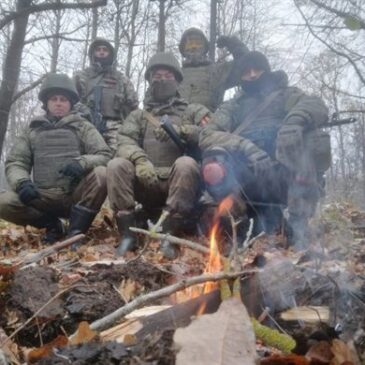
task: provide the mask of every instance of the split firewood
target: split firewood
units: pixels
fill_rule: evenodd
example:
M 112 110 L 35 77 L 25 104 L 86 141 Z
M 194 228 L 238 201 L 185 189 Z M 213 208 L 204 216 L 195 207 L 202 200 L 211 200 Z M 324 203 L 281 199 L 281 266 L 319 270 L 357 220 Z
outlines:
M 186 288 L 195 285 L 207 282 L 224 280 L 225 279 L 234 279 L 253 272 L 254 271 L 242 271 L 240 272 L 225 273 L 223 272 L 210 274 L 206 274 L 184 279 L 174 284 L 138 297 L 117 310 L 102 318 L 93 322 L 90 327 L 93 330 L 101 331 L 111 327 L 114 323 L 133 311 L 134 310 L 153 301 L 170 295 L 178 291 Z
M 209 253 L 209 249 L 197 243 L 193 242 L 189 240 L 183 239 L 173 236 L 169 234 L 158 233 L 153 231 L 153 232 L 146 230 L 134 227 L 129 227 L 132 232 L 143 234 L 148 236 L 152 238 L 155 238 L 161 240 L 167 240 L 171 243 L 182 246 L 185 246 L 191 249 L 204 253 Z
M 281 313 L 280 316 L 281 319 L 287 321 L 301 321 L 309 323 L 324 323 L 322 322 L 328 323 L 330 318 L 330 312 L 329 307 L 325 306 L 303 306 L 292 308 Z

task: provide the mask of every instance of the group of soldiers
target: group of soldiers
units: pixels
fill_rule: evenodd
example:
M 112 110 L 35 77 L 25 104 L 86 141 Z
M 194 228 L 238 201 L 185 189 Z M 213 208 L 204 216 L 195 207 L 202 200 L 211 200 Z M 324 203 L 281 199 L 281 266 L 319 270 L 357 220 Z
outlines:
M 0 218 L 17 224 L 45 228 L 44 243 L 53 243 L 63 237 L 86 233 L 107 197 L 121 237 L 116 254 L 123 255 L 138 248 L 138 238 L 129 228 L 138 225 L 137 207 L 141 205 L 146 218 L 163 216 L 162 231 L 174 235 L 196 226 L 207 207 L 216 207 L 226 196 L 231 196 L 236 208 L 232 210 L 244 227 L 248 218 L 254 217 L 256 233 L 262 230 L 272 233 L 284 227 L 289 243 L 301 248 L 308 244 L 308 220 L 313 214 L 323 189 L 323 174 L 330 164 L 330 152 L 325 135 L 317 132 L 326 123 L 328 110 L 319 97 L 307 95 L 297 88 L 288 86 L 287 75 L 282 71 L 272 71 L 265 54 L 250 50 L 236 37 L 220 36 L 217 42 L 218 47 L 228 49 L 234 60 L 214 63 L 208 59 L 208 41 L 201 29 L 191 28 L 183 33 L 179 47 L 183 60 L 182 68 L 172 53 L 160 52 L 151 57 L 144 75 L 148 84 L 143 109 L 138 109 L 137 95 L 130 80 L 115 68 L 115 52 L 111 43 L 98 37 L 89 47 L 90 67 L 76 73 L 73 80 L 63 74 L 48 74 L 42 84 L 39 95 L 45 114 L 34 118 L 15 142 L 6 160 L 6 174 L 11 190 L 0 194 Z M 177 247 L 166 240 L 161 242 L 160 248 L 165 258 L 174 259 L 179 253 Z M 241 89 L 233 99 L 223 103 L 224 91 L 236 85 Z M 67 232 L 61 218 L 69 218 Z

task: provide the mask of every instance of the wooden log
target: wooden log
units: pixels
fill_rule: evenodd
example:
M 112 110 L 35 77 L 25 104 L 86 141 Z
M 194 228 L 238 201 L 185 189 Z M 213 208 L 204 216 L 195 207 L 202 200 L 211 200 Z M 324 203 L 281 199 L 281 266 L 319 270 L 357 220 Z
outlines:
M 139 342 L 148 335 L 170 329 L 178 329 L 176 328 L 187 326 L 202 307 L 204 307 L 204 313 L 214 313 L 218 308 L 221 302 L 219 289 L 179 304 L 174 305 L 166 309 L 150 315 L 138 318 L 132 318 L 125 322 L 100 333 L 100 336 L 103 341 L 111 341 L 124 342 L 128 334 L 134 336 L 136 341 Z

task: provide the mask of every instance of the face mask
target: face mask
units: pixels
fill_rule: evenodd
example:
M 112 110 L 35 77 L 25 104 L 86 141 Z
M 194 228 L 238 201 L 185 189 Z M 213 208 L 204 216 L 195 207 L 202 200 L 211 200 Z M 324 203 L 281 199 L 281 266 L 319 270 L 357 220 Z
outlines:
M 177 91 L 177 82 L 174 80 L 159 80 L 157 81 L 153 81 L 151 85 L 151 92 L 154 100 L 159 101 L 164 101 L 176 95 Z
M 268 72 L 264 72 L 258 79 L 254 80 L 242 80 L 241 83 L 241 88 L 248 94 L 257 94 L 263 91 L 267 85 L 267 81 L 268 81 L 270 77 L 270 73 Z

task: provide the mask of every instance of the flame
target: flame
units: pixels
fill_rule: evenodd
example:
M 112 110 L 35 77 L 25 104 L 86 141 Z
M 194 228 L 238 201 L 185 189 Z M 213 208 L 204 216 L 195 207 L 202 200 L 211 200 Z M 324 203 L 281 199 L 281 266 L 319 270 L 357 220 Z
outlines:
M 227 196 L 219 205 L 217 211 L 213 219 L 213 226 L 210 233 L 210 249 L 209 258 L 205 268 L 204 273 L 209 273 L 220 272 L 223 267 L 218 247 L 218 240 L 219 218 L 224 215 L 228 214 L 233 205 L 233 200 L 231 196 Z M 204 286 L 200 285 L 197 285 L 186 289 L 180 293 L 182 297 L 186 297 L 191 299 L 210 292 L 218 287 L 218 282 L 206 282 Z M 198 309 L 196 315 L 199 315 L 204 313 L 207 303 L 203 302 Z M 178 298 L 176 295 L 176 299 Z

